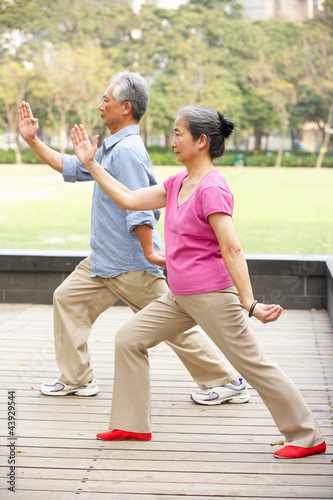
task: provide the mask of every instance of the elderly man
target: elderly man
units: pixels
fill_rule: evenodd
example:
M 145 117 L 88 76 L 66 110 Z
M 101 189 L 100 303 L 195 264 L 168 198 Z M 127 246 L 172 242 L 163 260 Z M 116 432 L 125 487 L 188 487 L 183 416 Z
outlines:
M 82 396 L 93 396 L 99 391 L 92 367 L 87 343 L 93 324 L 101 313 L 121 299 L 136 313 L 168 290 L 163 271 L 165 261 L 161 238 L 154 227 L 160 216 L 160 211 L 134 212 L 120 209 L 95 182 L 91 215 L 91 253 L 54 292 L 54 331 L 56 358 L 61 374 L 58 380 L 42 384 L 40 389 L 43 395 L 60 396 L 71 394 Z M 150 159 L 139 134 L 139 123 L 148 108 L 149 94 L 145 80 L 137 74 L 127 71 L 113 75 L 98 108 L 104 125 L 108 128 L 111 134 L 97 151 L 95 158 L 111 175 L 132 190 L 157 184 Z M 239 378 L 233 368 L 222 356 L 208 338 L 198 329 L 193 329 L 176 336 L 167 342 L 176 353 L 201 389 L 191 394 L 192 399 L 198 403 L 213 405 L 225 402 L 242 403 L 250 400 L 245 381 Z M 63 155 L 47 146 L 37 137 L 38 123 L 28 103 L 21 102 L 18 112 L 19 131 L 22 137 L 41 159 L 51 167 L 62 174 L 65 181 L 70 182 L 94 180 L 74 155 Z

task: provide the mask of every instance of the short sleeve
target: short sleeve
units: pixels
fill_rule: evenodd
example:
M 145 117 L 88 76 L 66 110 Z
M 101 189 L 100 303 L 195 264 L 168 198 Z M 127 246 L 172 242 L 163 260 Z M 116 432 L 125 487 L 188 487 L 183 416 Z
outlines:
M 163 181 L 163 185 L 167 193 L 170 186 L 171 178 L 170 176 L 168 179 L 167 177 L 167 179 Z
M 234 199 L 232 193 L 220 186 L 216 185 L 214 186 L 210 186 L 203 190 L 202 195 L 202 208 L 204 216 L 207 219 L 210 214 L 215 213 L 225 213 L 231 216 L 233 215 Z
M 183 179 L 188 175 L 187 171 L 184 171 L 177 174 L 171 176 L 162 182 L 168 196 L 168 191 L 174 188 L 177 189 L 177 196 Z

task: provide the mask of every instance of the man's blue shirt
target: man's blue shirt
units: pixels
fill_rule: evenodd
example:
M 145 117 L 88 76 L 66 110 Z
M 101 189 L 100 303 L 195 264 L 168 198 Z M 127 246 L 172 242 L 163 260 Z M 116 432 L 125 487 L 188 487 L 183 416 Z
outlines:
M 145 259 L 141 245 L 134 230 L 137 226 L 145 224 L 150 225 L 153 229 L 160 216 L 160 210 L 148 211 L 131 211 L 122 209 L 106 195 L 95 181 L 92 203 L 91 220 L 91 236 L 90 240 L 92 277 L 97 276 L 112 278 L 126 272 L 140 270 L 163 275 L 163 268 L 150 263 Z M 112 176 L 131 190 L 135 190 L 145 187 L 156 185 L 157 182 L 150 159 L 139 133 L 139 125 L 132 125 L 124 128 L 107 138 L 96 152 L 95 159 Z M 86 170 L 75 155 L 65 155 L 63 157 L 63 177 L 66 182 L 87 181 L 94 180 L 90 173 Z M 156 229 L 153 230 L 154 251 L 161 251 L 163 247 L 162 239 Z

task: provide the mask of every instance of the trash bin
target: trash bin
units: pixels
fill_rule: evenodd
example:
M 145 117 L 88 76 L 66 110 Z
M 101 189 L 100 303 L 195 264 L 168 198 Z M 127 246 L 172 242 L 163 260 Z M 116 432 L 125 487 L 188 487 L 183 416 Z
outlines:
M 237 154 L 235 158 L 234 166 L 243 166 L 244 164 L 244 155 L 242 154 Z

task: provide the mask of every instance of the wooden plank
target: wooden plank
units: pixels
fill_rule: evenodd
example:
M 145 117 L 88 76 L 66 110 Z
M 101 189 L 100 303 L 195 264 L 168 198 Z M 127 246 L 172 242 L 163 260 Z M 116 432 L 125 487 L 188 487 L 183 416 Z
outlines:
M 205 436 L 214 435 L 219 435 L 223 436 L 226 434 L 243 435 L 244 433 L 253 436 L 262 435 L 273 436 L 274 430 L 278 433 L 273 423 L 258 427 L 247 425 L 233 426 L 232 422 L 222 425 L 219 421 L 214 425 L 206 425 L 202 426 L 196 425 L 186 425 L 185 431 L 183 423 L 178 425 L 173 423 L 164 424 L 159 421 L 152 424 L 152 429 L 153 433 L 160 432 L 177 433 L 181 434 L 186 433 L 197 436 L 201 435 Z M 19 423 L 19 435 L 24 435 L 27 431 L 38 430 L 37 435 L 47 436 L 51 427 L 53 436 L 60 437 L 64 433 L 67 438 L 71 435 L 85 434 L 89 438 L 94 438 L 97 432 L 101 432 L 108 429 L 109 419 L 105 417 L 105 421 L 99 424 L 87 422 L 66 422 L 66 429 L 64 432 L 64 423 L 55 420 L 45 421 L 24 421 Z M 333 436 L 333 429 L 329 427 L 325 427 L 325 435 L 329 436 Z
M 260 424 L 266 426 L 275 426 L 269 415 L 258 411 L 258 419 L 255 418 L 255 411 L 246 411 L 238 413 L 218 412 L 206 413 L 206 409 L 198 410 L 192 412 L 185 409 L 177 409 L 174 405 L 169 413 L 169 408 L 152 411 L 152 421 L 158 423 L 182 423 L 182 419 L 186 418 L 188 412 L 189 423 L 200 426 L 208 424 L 228 425 L 233 424 L 236 426 L 241 426 L 246 425 L 250 426 Z M 66 422 L 70 422 L 76 419 L 84 420 L 98 425 L 108 423 L 110 412 L 108 408 L 104 410 L 98 407 L 92 407 L 88 409 L 81 409 L 81 411 L 72 411 L 72 407 L 68 407 L 68 414 L 66 414 L 66 408 L 59 411 L 55 408 L 52 416 L 44 419 L 50 422 L 53 420 Z M 330 425 L 332 415 L 328 409 L 318 409 L 318 407 L 312 406 L 312 411 L 322 426 L 327 424 Z M 34 420 L 39 420 L 43 417 L 35 418 L 36 412 L 21 412 L 17 412 L 18 418 L 24 419 L 26 422 Z M 50 415 L 50 413 L 41 411 L 39 415 Z M 7 419 L 5 414 L 3 420 Z
M 280 447 L 274 447 L 261 440 L 246 442 L 245 438 L 237 440 L 231 438 L 225 443 L 215 443 L 198 441 L 171 440 L 167 433 L 163 440 L 160 434 L 160 440 L 142 444 L 135 442 L 121 442 L 103 443 L 99 440 L 75 439 L 57 440 L 53 439 L 43 447 L 39 443 L 43 440 L 34 438 L 31 440 L 36 446 L 27 446 L 21 445 L 21 440 L 19 440 L 17 448 L 20 454 L 18 460 L 23 459 L 26 453 L 30 456 L 79 456 L 91 456 L 97 451 L 103 450 L 105 456 L 112 457 L 126 458 L 130 460 L 142 459 L 147 455 L 155 460 L 176 458 L 181 460 L 190 457 L 204 461 L 221 458 L 225 456 L 225 460 L 244 462 L 248 461 L 267 462 L 267 457 L 272 459 L 274 464 L 282 463 L 273 457 L 273 452 Z M 324 453 L 317 456 L 308 457 L 305 463 L 330 463 L 333 456 L 333 451 L 329 443 L 329 449 Z M 1 457 L 7 457 L 6 449 L 2 449 Z M 288 460 L 288 464 L 293 463 Z
M 167 416 L 181 416 L 185 417 L 190 416 L 194 417 L 202 413 L 210 417 L 241 417 L 244 419 L 256 417 L 264 419 L 271 418 L 268 410 L 258 400 L 258 403 L 251 400 L 251 404 L 241 405 L 233 405 L 203 406 L 181 401 L 175 404 L 168 401 L 155 401 L 152 410 L 152 415 Z M 58 415 L 69 413 L 73 415 L 93 415 L 97 413 L 99 415 L 109 415 L 110 411 L 111 401 L 99 399 L 98 402 L 86 401 L 82 404 L 76 404 L 75 400 L 63 400 L 57 402 L 52 399 L 52 404 L 33 402 L 31 397 L 25 405 L 20 401 L 18 405 L 18 411 L 28 419 L 33 414 L 42 412 L 48 414 L 52 412 Z M 331 416 L 330 405 L 325 404 L 319 405 L 312 405 L 312 411 L 325 418 Z M 6 418 L 6 412 L 0 410 L 1 417 Z M 6 403 L 7 395 L 0 402 L 1 403 Z
M 87 472 L 89 465 L 81 469 L 72 467 L 68 461 L 64 463 L 68 467 L 60 467 L 56 464 L 49 467 L 51 468 L 42 468 L 36 462 L 33 468 L 19 467 L 17 470 L 18 475 L 21 480 L 45 479 L 56 480 L 85 480 L 94 481 L 129 482 L 133 481 L 140 482 L 146 482 L 148 476 L 151 481 L 155 483 L 189 483 L 194 484 L 198 479 L 200 483 L 215 484 L 219 484 L 222 482 L 226 485 L 240 484 L 263 486 L 270 485 L 283 484 L 286 486 L 294 486 L 301 485 L 305 488 L 313 485 L 313 477 L 302 474 L 274 474 L 272 470 L 267 474 L 239 473 L 228 473 L 224 471 L 223 464 L 218 464 L 210 471 L 203 471 L 197 470 L 191 471 L 187 470 L 175 471 L 174 468 L 166 471 L 158 471 L 148 468 L 144 470 L 128 470 L 114 469 L 109 462 L 104 464 L 109 466 L 98 469 L 94 468 L 90 470 L 88 479 Z M 329 475 L 321 475 L 320 480 L 320 488 L 327 487 L 331 487 L 333 492 L 332 477 Z
M 281 484 L 268 486 L 259 484 L 251 485 L 244 483 L 240 485 L 235 476 L 235 484 L 225 484 L 223 480 L 225 475 L 221 474 L 219 483 L 213 483 L 188 482 L 176 483 L 178 482 L 157 482 L 153 481 L 151 475 L 146 474 L 146 481 L 137 481 L 133 480 L 125 481 L 95 481 L 87 480 L 79 482 L 68 480 L 59 480 L 38 478 L 38 480 L 21 478 L 19 482 L 20 486 L 20 490 L 32 490 L 43 491 L 55 490 L 61 492 L 71 491 L 78 492 L 85 491 L 91 494 L 97 491 L 113 495 L 124 493 L 140 496 L 153 494 L 163 496 L 176 494 L 188 496 L 190 487 L 190 494 L 194 499 L 198 495 L 204 495 L 208 498 L 213 496 L 219 498 L 221 495 L 239 498 L 251 498 L 259 495 L 262 498 L 273 498 L 282 499 L 286 498 L 303 499 L 313 499 L 317 500 L 326 499 L 331 499 L 333 494 L 333 487 L 319 486 L 305 487 L 289 485 L 285 487 Z
M 277 463 L 276 459 L 253 461 L 253 455 L 245 454 L 234 461 L 230 460 L 230 454 L 223 453 L 219 454 L 204 453 L 202 459 L 199 453 L 193 454 L 169 453 L 168 458 L 161 459 L 161 453 L 145 453 L 144 458 L 141 453 L 132 453 L 132 455 L 116 453 L 103 453 L 90 450 L 90 454 L 85 451 L 83 458 L 76 453 L 58 456 L 52 456 L 40 453 L 32 457 L 28 454 L 23 457 L 19 457 L 17 469 L 20 477 L 23 472 L 26 477 L 33 477 L 35 469 L 40 469 L 39 473 L 45 478 L 49 471 L 56 470 L 61 477 L 61 471 L 84 471 L 90 468 L 93 460 L 98 458 L 98 464 L 94 464 L 93 469 L 105 471 L 130 471 L 175 472 L 175 460 L 177 460 L 177 473 L 202 473 L 256 474 L 260 466 L 260 474 L 265 482 L 265 474 L 283 477 L 290 475 L 295 479 L 297 475 L 302 482 L 302 476 L 306 476 L 305 484 L 313 484 L 314 476 L 320 477 L 320 485 L 333 486 L 332 477 L 332 464 L 315 462 L 311 464 L 300 464 L 296 461 L 285 463 Z M 5 470 L 3 466 L 0 470 L 0 477 L 6 477 Z M 42 473 L 45 468 L 45 475 Z
M 78 417 L 81 421 L 89 419 L 89 424 L 87 421 L 82 424 L 84 428 L 94 429 L 108 421 L 109 416 L 109 412 L 102 412 L 86 413 L 84 410 L 78 413 L 66 412 L 54 412 L 51 418 L 49 412 L 30 412 L 24 413 L 20 410 L 20 417 L 24 416 L 25 424 L 33 426 L 35 424 L 49 427 L 51 421 L 61 426 L 64 421 L 70 428 L 73 424 L 76 428 Z M 197 415 L 187 417 L 187 426 L 205 426 L 232 426 L 232 428 L 240 427 L 244 428 L 245 423 L 249 428 L 253 426 L 262 428 L 275 426 L 274 422 L 270 416 L 263 418 L 259 418 L 251 417 L 247 414 L 241 415 L 225 415 L 221 413 L 218 415 L 211 415 L 204 409 L 197 409 Z M 172 412 L 168 415 L 156 414 L 152 415 L 152 424 L 169 426 L 171 421 L 173 426 L 183 425 L 184 416 Z M 329 414 L 326 418 L 322 418 L 321 425 L 331 427 L 331 423 L 329 419 Z M 5 412 L 1 412 L 0 418 L 6 419 Z
M 131 493 L 129 494 L 117 492 L 117 496 L 113 496 L 112 500 L 131 500 L 135 499 L 146 500 L 159 500 L 163 499 L 168 500 L 184 500 L 184 495 L 170 495 L 156 494 L 152 493 L 141 495 L 141 493 Z M 34 490 L 33 494 L 34 494 L 33 500 L 45 500 L 45 498 L 54 498 L 58 500 L 69 500 L 69 493 L 65 492 L 49 491 L 38 491 Z M 110 496 L 108 492 L 103 492 L 95 491 L 92 493 L 89 491 L 80 491 L 75 494 L 75 498 L 81 498 L 89 500 L 95 499 L 100 500 L 110 500 Z M 27 499 L 31 500 L 31 491 L 27 490 L 25 491 L 16 492 L 16 498 L 23 500 Z M 212 500 L 212 498 L 221 498 L 216 496 L 187 495 L 187 498 L 191 498 L 197 500 Z M 223 500 L 236 500 L 242 497 L 232 497 L 223 495 Z M 263 500 L 263 497 L 251 497 L 251 500 Z M 296 497 L 284 497 L 284 500 L 294 500 Z M 317 497 L 312 500 L 322 500 Z

